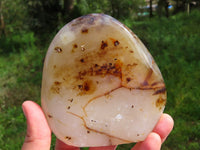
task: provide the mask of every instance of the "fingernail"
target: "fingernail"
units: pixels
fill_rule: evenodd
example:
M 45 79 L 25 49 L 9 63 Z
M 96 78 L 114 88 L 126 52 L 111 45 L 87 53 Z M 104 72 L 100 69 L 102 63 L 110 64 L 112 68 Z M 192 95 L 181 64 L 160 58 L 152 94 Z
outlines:
M 26 117 L 27 116 L 26 111 L 24 104 L 23 102 L 22 107 L 22 109 L 25 116 Z
M 165 114 L 167 119 L 170 120 L 168 121 L 174 124 L 174 120 L 173 119 L 170 115 L 166 114 Z

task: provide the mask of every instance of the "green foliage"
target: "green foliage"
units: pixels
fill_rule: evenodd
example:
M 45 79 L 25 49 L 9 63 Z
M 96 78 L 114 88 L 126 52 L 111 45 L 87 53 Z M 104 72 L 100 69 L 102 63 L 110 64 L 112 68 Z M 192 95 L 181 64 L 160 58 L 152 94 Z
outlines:
M 140 0 L 131 0 L 133 1 L 127 0 L 122 0 L 124 1 L 118 0 L 95 0 L 97 1 L 89 0 L 77 0 L 74 5 L 74 6 L 78 8 L 81 15 L 83 15 L 91 13 L 104 13 L 112 16 L 118 19 L 132 18 L 135 15 L 133 15 L 139 8 L 139 6 L 144 5 L 144 1 Z
M 36 0 L 38 1 L 32 0 L 24 0 L 26 5 L 28 6 L 28 11 L 29 17 L 28 21 L 30 28 L 38 34 L 43 34 L 45 30 L 46 31 L 50 31 L 54 30 L 57 26 L 59 22 L 59 13 L 61 13 L 61 6 L 59 2 L 52 0 L 47 0 L 49 1 L 43 0 Z
M 8 150 L 17 149 L 21 149 L 22 144 L 21 143 L 23 142 L 25 133 L 25 129 L 26 127 L 24 123 L 25 121 L 25 119 L 22 112 L 21 107 L 11 106 L 13 107 L 8 108 L 6 112 L 7 113 L 1 113 L 0 118 L 0 150 Z
M 23 32 L 21 33 L 17 33 L 10 35 L 9 35 L 6 37 L 4 37 L 0 38 L 0 53 L 5 54 L 7 54 L 13 52 L 18 52 L 22 51 L 27 50 L 35 46 L 35 38 L 33 32 L 29 32 L 27 33 Z
M 0 98 L 1 107 L 5 106 L 5 108 L 11 107 L 12 106 L 21 105 L 22 101 L 29 99 L 38 99 L 40 96 L 39 90 L 40 88 L 42 69 L 42 62 L 44 55 L 38 50 L 35 48 L 20 52 L 19 54 L 13 53 L 9 56 L 0 59 L 1 64 L 0 67 L 0 74 L 2 75 L 0 79 L 1 83 L 0 87 L 1 91 Z
M 25 23 L 28 16 L 27 15 L 27 8 L 24 2 L 24 0 L 14 0 L 16 1 L 10 0 L 1 0 L 1 5 L 2 5 L 0 9 L 2 9 L 1 12 L 3 15 L 5 23 L 6 28 L 6 32 L 8 35 L 14 33 L 15 33 L 19 30 L 24 30 L 28 29 L 28 25 Z

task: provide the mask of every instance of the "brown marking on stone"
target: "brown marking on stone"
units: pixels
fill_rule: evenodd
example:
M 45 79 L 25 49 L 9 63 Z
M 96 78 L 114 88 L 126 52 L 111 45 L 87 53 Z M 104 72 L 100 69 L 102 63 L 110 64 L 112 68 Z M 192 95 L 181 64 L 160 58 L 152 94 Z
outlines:
M 65 139 L 69 140 L 73 139 L 69 136 L 65 136 Z
M 89 130 L 91 132 L 99 133 L 110 137 L 113 138 L 124 141 L 124 142 L 131 143 L 131 141 L 125 140 L 124 139 L 113 136 L 101 131 L 98 131 L 94 129 L 88 127 L 85 120 L 84 121 L 84 117 L 83 117 L 71 112 L 66 112 L 77 117 L 83 121 L 83 126 L 87 129 L 85 130 Z M 93 120 L 93 122 L 97 122 L 95 121 Z
M 74 53 L 76 48 L 78 48 L 78 45 L 76 43 L 72 45 L 73 47 L 71 51 L 71 53 Z
M 81 90 L 83 86 L 82 85 L 78 85 L 78 88 Z
M 159 82 L 155 82 L 151 84 L 151 86 L 155 86 L 155 85 L 159 84 Z
M 132 142 L 118 137 L 116 137 L 114 136 L 104 132 L 95 130 L 95 129 L 90 128 L 86 126 L 86 122 L 84 120 L 84 125 L 86 129 L 91 131 L 105 135 L 109 137 L 117 139 L 128 143 L 130 143 Z
M 161 94 L 165 94 L 166 92 L 166 88 L 165 87 L 161 89 L 159 89 L 152 94 L 154 95 Z
M 132 105 L 131 108 L 134 108 L 134 105 Z
M 127 83 L 131 81 L 131 78 L 129 77 L 126 78 Z
M 109 98 L 113 97 L 110 95 L 110 92 L 105 94 L 105 98 L 109 99 Z
M 156 84 L 147 85 L 145 86 L 143 85 L 139 87 L 133 88 L 132 89 L 146 90 L 156 90 L 160 89 L 165 88 L 165 86 L 164 82 L 156 82 Z
M 91 120 L 91 122 L 97 122 L 95 120 Z
M 67 109 L 70 109 L 72 107 L 68 106 Z
M 55 81 L 51 87 L 50 89 L 52 93 L 56 94 L 60 94 L 60 90 L 62 88 L 60 87 L 62 83 L 57 81 Z
M 95 68 L 99 66 L 100 65 L 96 64 L 94 66 Z
M 157 108 L 160 110 L 164 107 L 162 106 L 165 106 L 166 102 L 166 99 L 164 99 L 161 97 L 160 97 L 156 100 L 156 104 L 155 102 Z
M 100 65 L 96 64 L 95 64 L 91 67 L 87 69 L 89 70 L 84 70 L 79 72 L 77 77 L 75 78 L 80 79 L 84 79 L 84 77 L 91 76 L 101 76 L 103 77 L 107 75 L 111 75 L 121 78 L 122 76 L 122 72 L 121 68 L 123 64 L 122 63 L 120 60 L 118 60 L 114 63 L 108 63 Z
M 74 43 L 73 48 L 78 48 L 78 46 L 79 45 L 75 44 Z
M 148 72 L 144 81 L 142 84 L 142 86 L 146 86 L 149 85 L 149 82 L 148 82 L 150 79 L 152 75 L 153 71 L 150 67 L 148 71 Z
M 155 82 L 151 84 L 151 87 L 155 88 L 153 89 L 158 88 L 165 88 L 165 86 L 164 82 Z
M 86 117 L 87 115 L 86 110 L 85 110 L 88 105 L 93 101 L 94 101 L 98 98 L 104 96 L 105 96 L 118 89 L 122 87 L 120 84 L 119 86 L 105 93 L 106 94 L 99 95 L 93 98 L 88 101 L 87 102 L 83 107 L 84 108 L 82 108 L 85 115 Z
M 88 95 L 93 93 L 96 89 L 96 84 L 94 84 L 92 80 L 85 80 L 82 84 L 78 85 L 78 88 L 80 92 L 79 91 L 78 95 Z
M 102 41 L 101 43 L 101 47 L 99 48 L 104 49 L 107 47 L 108 47 L 108 43 L 106 41 Z
M 82 121 L 83 119 L 84 118 L 74 113 L 66 111 L 68 112 L 65 113 L 68 113 L 77 117 L 81 119 Z
M 134 53 L 134 51 L 132 50 L 130 50 L 130 53 Z
M 114 42 L 114 46 L 117 46 L 121 43 L 117 40 L 115 41 Z
M 144 80 L 144 83 L 143 81 L 142 86 L 148 86 L 148 84 L 149 86 L 148 81 Z
M 134 67 L 138 65 L 135 63 L 131 64 L 127 64 L 125 68 L 126 71 L 128 72 L 132 70 L 134 68 L 136 68 Z
M 56 121 L 64 126 L 66 126 L 66 124 L 61 121 L 60 120 L 55 118 Z
M 87 131 L 88 135 L 90 132 L 88 129 Z
M 57 53 L 61 53 L 62 51 L 63 50 L 59 47 L 55 47 L 54 49 Z
M 71 53 L 74 53 L 76 51 L 73 49 L 72 48 Z
M 73 102 L 73 98 L 69 99 L 67 100 L 72 103 Z
M 90 83 L 88 82 L 84 82 L 83 87 L 83 88 L 85 91 L 89 91 L 90 89 Z
M 81 61 L 79 62 L 84 63 L 84 59 L 83 58 L 79 60 Z
M 54 84 L 58 86 L 61 85 L 61 82 L 57 81 L 55 81 Z
M 47 115 L 49 118 L 53 118 L 53 116 L 49 114 Z
M 119 41 L 113 38 L 109 38 L 112 42 L 115 47 L 119 45 L 121 43 Z
M 86 28 L 82 28 L 81 33 L 85 34 L 88 33 L 89 30 Z

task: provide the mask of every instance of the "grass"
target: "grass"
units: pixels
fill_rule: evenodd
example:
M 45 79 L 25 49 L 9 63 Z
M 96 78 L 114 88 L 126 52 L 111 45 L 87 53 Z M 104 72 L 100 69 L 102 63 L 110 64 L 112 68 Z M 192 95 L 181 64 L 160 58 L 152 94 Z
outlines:
M 45 54 L 38 50 L 35 46 L 31 45 L 26 47 L 26 49 L 19 49 L 20 52 L 16 53 L 11 52 L 11 53 L 7 55 L 5 54 L 1 54 L 0 61 L 0 102 L 0 150 L 20 149 L 24 138 L 26 126 L 26 122 L 21 108 L 21 105 L 24 100 L 31 99 L 39 102 L 40 96 L 40 87 L 42 71 L 42 60 Z
M 200 12 L 196 10 L 189 15 L 183 13 L 173 16 L 168 19 L 164 18 L 160 18 L 147 19 L 143 21 L 138 21 L 124 20 L 125 24 L 129 26 L 139 37 L 150 51 L 158 65 L 163 75 L 167 87 L 168 99 L 165 112 L 170 114 L 175 119 L 175 125 L 172 132 L 162 147 L 163 150 L 200 150 L 200 107 L 199 103 L 200 91 L 200 60 L 200 40 L 199 42 L 200 32 L 199 26 L 200 22 Z M 44 50 L 40 50 L 32 43 L 25 46 L 17 47 L 17 53 L 14 49 L 10 54 L 2 53 L 0 57 L 0 114 L 0 150 L 20 149 L 23 142 L 26 128 L 25 119 L 22 112 L 21 107 L 22 102 L 27 99 L 32 99 L 39 103 L 40 103 L 40 90 L 42 70 L 42 64 L 46 49 Z M 130 149 L 131 145 L 120 145 L 117 150 L 125 150 Z M 7 45 L 0 49 L 0 52 L 5 50 L 6 46 L 9 46 L 9 42 Z M 32 40 L 35 41 L 34 37 L 31 36 Z M 26 38 L 22 41 L 26 43 Z M 20 42 L 18 38 L 16 42 Z M 52 150 L 54 146 L 52 143 Z M 55 137 L 53 139 L 55 142 Z

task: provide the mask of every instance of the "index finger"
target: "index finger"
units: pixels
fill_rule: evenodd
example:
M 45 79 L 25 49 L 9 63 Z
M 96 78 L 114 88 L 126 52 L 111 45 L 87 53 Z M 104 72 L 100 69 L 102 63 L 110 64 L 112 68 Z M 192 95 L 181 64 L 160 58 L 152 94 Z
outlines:
M 171 116 L 167 114 L 163 114 L 157 124 L 153 130 L 153 132 L 157 133 L 161 138 L 161 139 L 163 143 L 172 130 L 174 125 L 174 122 Z

